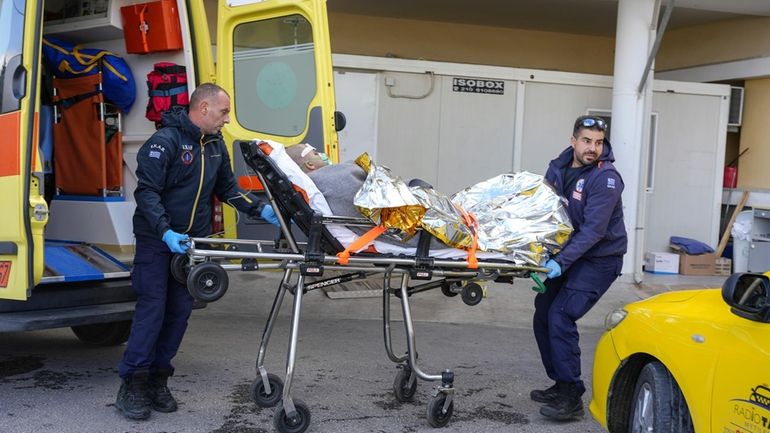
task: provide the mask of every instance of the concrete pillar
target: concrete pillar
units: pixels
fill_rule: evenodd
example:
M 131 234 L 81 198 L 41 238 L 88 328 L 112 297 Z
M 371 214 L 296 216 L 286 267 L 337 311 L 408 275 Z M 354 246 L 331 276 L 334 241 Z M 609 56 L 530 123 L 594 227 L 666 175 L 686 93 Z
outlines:
M 633 273 L 634 279 L 640 282 L 642 277 L 641 272 L 644 238 L 645 182 L 646 170 L 648 133 L 651 102 L 652 75 L 649 76 L 644 89 L 640 94 L 637 90 L 645 69 L 647 58 L 654 42 L 653 17 L 656 11 L 655 0 L 619 0 L 616 36 L 611 131 L 611 141 L 616 159 L 615 164 L 624 179 L 625 187 L 623 195 L 624 213 L 629 239 L 628 253 L 625 258 L 623 270 L 625 274 Z

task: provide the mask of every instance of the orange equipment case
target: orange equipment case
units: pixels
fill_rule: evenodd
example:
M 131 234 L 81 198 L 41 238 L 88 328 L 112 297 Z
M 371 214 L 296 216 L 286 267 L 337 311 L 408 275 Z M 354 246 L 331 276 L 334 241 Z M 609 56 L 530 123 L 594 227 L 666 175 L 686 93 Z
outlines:
M 182 46 L 182 40 L 177 8 L 175 0 L 161 0 L 152 2 L 132 5 L 121 7 L 121 11 L 125 43 L 127 52 L 134 54 L 145 54 L 155 52 L 181 50 Z

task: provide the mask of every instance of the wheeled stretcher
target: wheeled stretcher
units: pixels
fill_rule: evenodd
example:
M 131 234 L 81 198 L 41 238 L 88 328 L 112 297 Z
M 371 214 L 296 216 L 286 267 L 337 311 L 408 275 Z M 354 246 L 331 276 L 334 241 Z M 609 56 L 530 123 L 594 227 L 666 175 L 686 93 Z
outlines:
M 172 263 L 172 272 L 177 279 L 186 281 L 190 293 L 199 300 L 213 302 L 225 294 L 228 283 L 227 270 L 254 271 L 279 268 L 284 271 L 262 337 L 256 362 L 256 377 L 251 390 L 252 399 L 261 407 L 276 407 L 273 424 L 279 432 L 303 433 L 310 424 L 310 409 L 300 400 L 292 398 L 291 387 L 295 364 L 302 298 L 308 291 L 382 274 L 383 329 L 386 354 L 398 367 L 393 387 L 395 398 L 402 402 L 414 400 L 418 379 L 439 382 L 427 406 L 427 421 L 434 427 L 446 426 L 452 416 L 454 404 L 454 373 L 448 368 L 437 374 L 428 374 L 417 363 L 415 335 L 409 300 L 410 295 L 439 287 L 446 296 L 453 296 L 462 291 L 465 303 L 474 304 L 481 300 L 481 288 L 476 282 L 494 281 L 512 284 L 514 278 L 533 277 L 537 284 L 536 290 L 545 290 L 535 273 L 548 271 L 544 268 L 525 266 L 501 260 L 437 259 L 429 257 L 430 233 L 421 231 L 416 254 L 412 256 L 365 252 L 350 254 L 328 230 L 330 224 L 373 227 L 369 219 L 323 216 L 311 208 L 302 193 L 294 188 L 291 181 L 273 160 L 264 153 L 257 142 L 239 142 L 246 163 L 258 176 L 281 224 L 282 237 L 286 240 L 286 248 L 275 248 L 275 241 L 199 238 L 193 238 L 187 256 L 178 256 Z M 285 380 L 266 371 L 264 361 L 269 340 L 279 311 L 287 291 L 294 296 Z M 406 335 L 406 354 L 400 357 L 394 353 L 391 338 L 390 301 L 393 294 L 400 300 Z M 298 242 L 292 232 L 289 221 L 297 225 L 307 237 L 307 242 Z M 343 272 L 330 278 L 322 278 L 326 269 Z M 306 277 L 321 278 L 311 283 Z

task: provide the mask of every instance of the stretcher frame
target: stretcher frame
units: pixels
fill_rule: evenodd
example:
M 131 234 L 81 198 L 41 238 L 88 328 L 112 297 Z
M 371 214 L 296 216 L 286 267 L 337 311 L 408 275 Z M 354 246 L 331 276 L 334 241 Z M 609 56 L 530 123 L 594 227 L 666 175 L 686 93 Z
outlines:
M 185 262 L 190 267 L 186 281 L 191 294 L 198 299 L 210 302 L 220 298 L 227 289 L 227 270 L 255 271 L 269 269 L 282 269 L 284 273 L 275 296 L 262 336 L 256 361 L 256 377 L 250 395 L 260 407 L 277 406 L 274 415 L 274 425 L 279 432 L 302 433 L 310 424 L 310 411 L 305 402 L 292 398 L 291 389 L 296 361 L 299 326 L 303 295 L 309 291 L 380 274 L 383 278 L 382 296 L 383 308 L 383 337 L 388 358 L 397 365 L 398 372 L 394 381 L 394 394 L 398 401 L 412 401 L 416 393 L 417 379 L 440 383 L 434 390 L 427 406 L 427 419 L 433 427 L 444 427 L 452 416 L 454 404 L 454 374 L 449 368 L 433 375 L 426 372 L 418 365 L 415 334 L 409 297 L 423 291 L 440 288 L 445 295 L 452 296 L 473 286 L 481 299 L 480 281 L 495 281 L 513 284 L 513 278 L 525 278 L 536 272 L 548 272 L 545 268 L 519 265 L 511 262 L 492 260 L 478 260 L 476 268 L 469 260 L 429 258 L 430 233 L 421 232 L 416 256 L 359 253 L 342 260 L 337 254 L 344 249 L 325 227 L 330 224 L 373 227 L 372 221 L 362 218 L 322 216 L 312 210 L 300 193 L 292 188 L 291 183 L 275 162 L 262 151 L 256 141 L 239 143 L 246 163 L 258 176 L 270 203 L 275 210 L 287 248 L 275 251 L 276 241 L 203 238 L 192 238 Z M 294 296 L 292 311 L 285 380 L 267 372 L 264 363 L 270 338 L 287 290 Z M 392 345 L 390 299 L 392 295 L 400 299 L 406 336 L 406 355 L 395 355 Z M 346 274 L 308 283 L 304 280 L 309 276 L 322 277 L 324 270 L 342 271 Z M 295 223 L 309 237 L 307 242 L 297 242 L 288 221 Z M 296 281 L 292 281 L 293 273 L 298 273 Z M 544 286 L 535 278 L 541 290 Z

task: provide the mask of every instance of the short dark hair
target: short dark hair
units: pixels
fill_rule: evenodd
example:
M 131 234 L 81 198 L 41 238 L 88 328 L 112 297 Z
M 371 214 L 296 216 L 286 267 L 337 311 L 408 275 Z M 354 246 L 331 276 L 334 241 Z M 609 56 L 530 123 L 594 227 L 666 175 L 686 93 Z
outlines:
M 196 107 L 205 100 L 209 100 L 216 96 L 221 92 L 223 92 L 229 96 L 227 92 L 221 87 L 216 84 L 212 83 L 204 83 L 197 86 L 190 97 L 189 106 L 192 107 Z
M 577 135 L 581 129 L 588 129 L 596 131 L 606 132 L 607 128 L 607 121 L 601 117 L 590 115 L 584 115 L 578 117 L 575 122 L 573 128 L 573 136 L 577 136 Z

